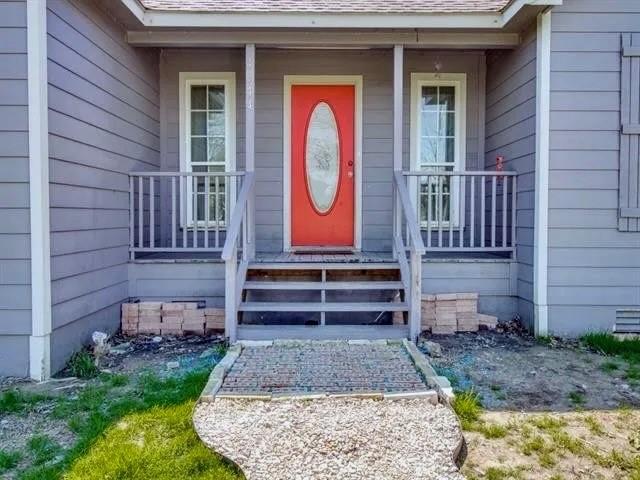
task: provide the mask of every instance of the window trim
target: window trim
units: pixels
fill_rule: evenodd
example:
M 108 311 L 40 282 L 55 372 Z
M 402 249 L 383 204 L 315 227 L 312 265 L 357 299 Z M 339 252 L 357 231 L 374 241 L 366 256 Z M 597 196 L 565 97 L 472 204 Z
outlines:
M 225 172 L 235 171 L 236 167 L 236 76 L 235 72 L 179 72 L 179 166 L 181 172 L 192 172 L 191 151 L 191 135 L 189 134 L 191 125 L 191 98 L 189 94 L 192 85 L 219 85 L 224 87 L 225 91 Z M 231 181 L 228 192 L 227 208 L 225 212 L 226 220 L 218 225 L 223 228 L 226 226 L 235 201 L 235 184 Z M 191 202 L 187 203 L 187 219 L 185 219 L 181 207 L 180 216 L 180 227 L 194 228 L 194 222 Z M 187 182 L 187 196 L 191 191 L 191 182 Z M 204 222 L 197 221 L 198 225 L 204 225 Z
M 412 170 L 423 170 L 420 162 L 421 146 L 421 113 L 420 109 L 422 96 L 421 91 L 424 86 L 455 87 L 455 113 L 456 117 L 454 155 L 454 171 L 464 172 L 466 168 L 466 143 L 467 139 L 466 124 L 467 102 L 467 73 L 411 73 L 410 144 L 410 162 Z M 459 205 L 459 190 L 458 181 L 454 179 L 451 189 L 451 193 L 454 197 L 452 202 L 453 218 L 453 226 L 459 228 L 460 224 Z M 418 189 L 415 177 L 410 186 L 412 198 L 417 199 Z M 427 228 L 427 222 L 420 222 L 422 228 Z M 449 227 L 449 222 L 443 222 L 443 226 Z M 438 224 L 432 221 L 432 226 Z

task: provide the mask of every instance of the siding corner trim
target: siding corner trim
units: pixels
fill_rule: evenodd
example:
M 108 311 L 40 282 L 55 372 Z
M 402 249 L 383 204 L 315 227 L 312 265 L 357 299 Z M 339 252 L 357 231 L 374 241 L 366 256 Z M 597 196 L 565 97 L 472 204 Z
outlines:
M 536 165 L 535 180 L 534 254 L 534 322 L 536 335 L 548 335 L 548 243 L 549 175 L 550 127 L 550 88 L 551 66 L 551 9 L 539 14 L 537 21 L 537 55 L 536 88 L 536 148 L 535 161 Z
M 29 375 L 35 380 L 41 381 L 49 378 L 51 371 L 50 339 L 52 326 L 50 245 L 49 196 L 49 175 L 47 69 L 47 31 L 46 2 L 28 1 L 27 6 L 28 122 L 30 220 L 32 329 L 29 344 Z

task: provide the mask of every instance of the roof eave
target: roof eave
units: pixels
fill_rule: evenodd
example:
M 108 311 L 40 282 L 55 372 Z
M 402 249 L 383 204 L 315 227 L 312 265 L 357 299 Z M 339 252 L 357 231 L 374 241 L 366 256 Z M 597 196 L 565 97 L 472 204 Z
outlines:
M 530 6 L 544 7 L 562 4 L 562 0 L 514 0 L 501 12 L 437 13 L 328 13 L 306 12 L 232 12 L 228 13 L 187 11 L 162 11 L 145 9 L 138 0 L 119 0 L 143 27 L 170 28 L 297 28 L 368 29 L 495 29 L 501 29 L 507 27 L 523 8 Z

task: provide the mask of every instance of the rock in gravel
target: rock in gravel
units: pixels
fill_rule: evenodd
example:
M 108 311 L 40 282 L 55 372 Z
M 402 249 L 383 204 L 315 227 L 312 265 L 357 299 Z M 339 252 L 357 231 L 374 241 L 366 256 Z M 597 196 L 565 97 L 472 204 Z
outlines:
M 181 366 L 180 365 L 178 361 L 168 361 L 166 365 L 169 370 L 177 369 Z
M 390 401 L 351 398 L 329 399 L 309 401 L 256 401 L 218 398 L 214 402 L 197 405 L 194 415 L 194 425 L 201 439 L 210 447 L 239 465 L 248 480 L 287 480 L 291 479 L 326 480 L 340 479 L 413 480 L 417 479 L 464 480 L 454 463 L 454 455 L 463 440 L 455 414 L 443 405 L 433 405 L 423 399 Z
M 424 349 L 429 356 L 434 357 L 442 357 L 442 350 L 441 345 L 436 342 L 429 341 L 424 339 L 420 344 L 420 348 Z
M 164 339 L 160 336 L 154 336 L 152 339 L 153 342 L 156 343 L 161 343 L 163 340 Z

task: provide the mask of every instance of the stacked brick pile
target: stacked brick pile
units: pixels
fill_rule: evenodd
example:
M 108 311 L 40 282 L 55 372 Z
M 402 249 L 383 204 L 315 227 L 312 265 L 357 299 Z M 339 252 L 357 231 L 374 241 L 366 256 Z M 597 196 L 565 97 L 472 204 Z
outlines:
M 121 321 L 123 335 L 134 336 L 138 334 L 157 335 L 168 335 L 181 336 L 186 334 L 193 335 L 203 335 L 223 331 L 225 318 L 224 309 L 216 308 L 198 308 L 198 304 L 193 302 L 141 302 L 135 303 L 123 304 Z
M 454 294 L 423 295 L 421 309 L 421 324 L 422 330 L 430 330 L 432 334 L 453 334 L 457 332 L 476 332 L 482 327 L 495 330 L 498 318 L 488 315 L 479 314 L 477 309 L 478 293 L 461 293 Z
M 134 336 L 138 334 L 139 318 L 139 311 L 138 304 L 122 304 L 121 325 L 123 334 L 127 336 Z
M 143 334 L 153 334 L 160 331 L 161 325 L 161 312 L 162 302 L 144 302 L 138 304 L 139 312 L 139 320 L 138 333 Z

